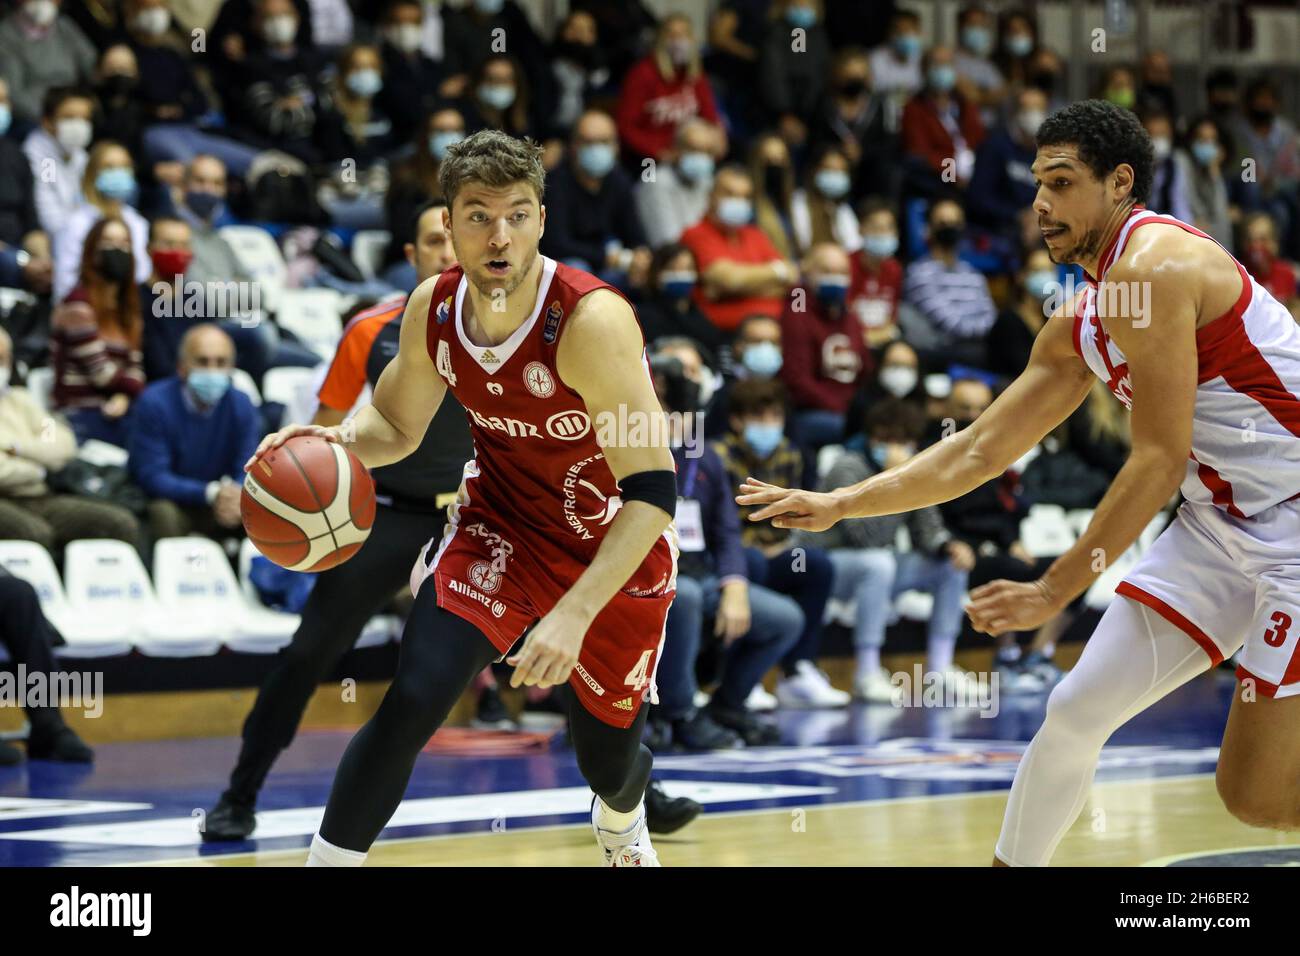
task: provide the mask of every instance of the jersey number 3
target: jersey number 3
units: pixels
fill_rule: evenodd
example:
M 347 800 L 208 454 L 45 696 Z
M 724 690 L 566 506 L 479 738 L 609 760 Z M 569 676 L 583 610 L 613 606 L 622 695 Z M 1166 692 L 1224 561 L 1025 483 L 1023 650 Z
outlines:
M 1269 620 L 1276 626 L 1265 631 L 1263 638 L 1267 645 L 1273 647 L 1281 647 L 1287 639 L 1288 630 L 1292 623 L 1292 617 L 1281 611 L 1275 611 Z

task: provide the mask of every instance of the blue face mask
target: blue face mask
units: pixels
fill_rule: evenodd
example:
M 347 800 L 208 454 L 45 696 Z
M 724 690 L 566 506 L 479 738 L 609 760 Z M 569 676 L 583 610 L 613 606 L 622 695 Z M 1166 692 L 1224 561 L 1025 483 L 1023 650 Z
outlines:
M 821 169 L 814 174 L 814 183 L 818 191 L 828 198 L 838 200 L 848 193 L 850 186 L 850 178 L 847 172 L 837 169 Z
M 901 57 L 909 59 L 915 56 L 920 52 L 922 44 L 919 35 L 915 34 L 904 34 L 894 38 L 893 42 L 893 46 L 895 50 Z
M 434 158 L 441 160 L 446 157 L 449 147 L 465 139 L 463 133 L 459 131 L 438 131 L 431 134 L 429 138 L 429 149 Z
M 129 168 L 119 168 L 104 169 L 99 172 L 95 180 L 96 190 L 106 199 L 128 202 L 135 195 L 136 185 L 133 173 Z
M 504 0 L 474 0 L 474 7 L 481 13 L 485 15 L 496 15 L 502 11 L 504 4 Z
M 868 449 L 869 456 L 871 460 L 877 468 L 883 470 L 887 459 L 888 451 L 888 444 L 877 442 L 870 442 Z
M 478 88 L 478 96 L 485 104 L 498 111 L 507 109 L 515 102 L 516 94 L 515 86 L 509 84 L 489 83 L 482 83 Z
M 831 307 L 842 306 L 846 300 L 849 277 L 841 275 L 827 275 L 819 278 L 814 287 L 817 298 L 826 306 Z
M 1205 141 L 1198 141 L 1192 144 L 1191 150 L 1192 154 L 1200 165 L 1205 166 L 1212 164 L 1219 154 L 1219 148 L 1217 143 Z
M 11 108 L 8 104 L 0 105 L 0 136 L 2 136 L 10 129 L 12 118 Z
M 937 65 L 930 68 L 927 75 L 929 86 L 934 90 L 940 92 L 948 92 L 954 88 L 956 81 L 956 73 L 953 67 L 945 65 Z
M 1007 39 L 1006 44 L 1008 52 L 1017 57 L 1023 57 L 1028 55 L 1033 49 L 1034 45 L 1034 41 L 1032 37 L 1024 34 L 1018 34 Z
M 893 256 L 898 249 L 899 241 L 896 234 L 874 234 L 863 237 L 863 247 L 870 255 L 881 258 L 887 258 Z
M 798 7 L 792 6 L 787 8 L 785 14 L 787 21 L 791 26 L 806 29 L 812 27 L 817 21 L 817 15 L 815 10 L 809 7 Z
M 201 404 L 209 406 L 217 404 L 228 390 L 231 384 L 231 375 L 227 372 L 211 370 L 194 370 L 189 372 L 186 381 L 187 386 Z
M 750 422 L 744 428 L 744 440 L 754 452 L 759 459 L 767 459 L 776 449 L 783 438 L 783 424 Z
M 1056 271 L 1051 270 L 1040 270 L 1029 273 L 1025 279 L 1025 290 L 1041 299 L 1046 299 L 1058 286 Z
M 578 164 L 585 173 L 597 179 L 604 178 L 612 170 L 617 158 L 616 150 L 612 144 L 604 143 L 593 143 L 582 146 L 577 153 Z
M 985 56 L 991 51 L 993 43 L 993 35 L 988 28 L 980 26 L 970 26 L 963 28 L 961 35 L 962 45 L 978 56 Z
M 686 152 L 680 158 L 678 164 L 679 169 L 683 176 L 693 183 L 707 183 L 713 178 L 715 166 L 714 161 L 709 154 L 701 152 Z
M 673 272 L 665 271 L 661 276 L 661 287 L 665 296 L 677 299 L 684 298 L 692 292 L 696 282 L 696 273 L 688 271 Z
M 757 377 L 764 378 L 769 378 L 776 375 L 781 369 L 783 362 L 783 356 L 779 346 L 769 341 L 764 341 L 749 346 L 744 350 L 741 361 L 748 372 Z
M 224 203 L 223 198 L 217 194 L 205 191 L 190 190 L 185 193 L 185 204 L 195 216 L 206 222 L 214 221 Z
M 346 77 L 346 86 L 354 94 L 361 97 L 372 97 L 379 93 L 383 85 L 381 74 L 377 70 L 369 69 L 353 71 Z
M 748 199 L 740 197 L 724 197 L 718 200 L 717 211 L 718 219 L 724 224 L 731 227 L 739 227 L 747 224 L 751 221 L 753 214 L 752 202 Z

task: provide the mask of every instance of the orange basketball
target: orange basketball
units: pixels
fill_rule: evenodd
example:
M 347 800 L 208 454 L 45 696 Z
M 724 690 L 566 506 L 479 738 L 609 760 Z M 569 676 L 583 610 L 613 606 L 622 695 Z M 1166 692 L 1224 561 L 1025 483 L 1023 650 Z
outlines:
M 373 481 L 361 462 L 340 444 L 307 434 L 293 437 L 257 460 L 246 476 L 241 497 L 241 515 L 248 537 L 262 554 L 278 565 L 296 571 L 322 571 L 346 561 L 363 545 L 373 524 L 376 504 Z

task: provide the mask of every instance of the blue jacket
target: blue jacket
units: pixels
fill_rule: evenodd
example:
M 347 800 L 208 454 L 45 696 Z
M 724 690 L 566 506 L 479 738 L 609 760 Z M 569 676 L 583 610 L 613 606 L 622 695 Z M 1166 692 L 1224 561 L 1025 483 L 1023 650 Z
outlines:
M 206 484 L 227 477 L 242 484 L 243 466 L 260 442 L 262 428 L 260 418 L 249 397 L 232 387 L 212 409 L 200 412 L 185 391 L 181 379 L 174 376 L 147 386 L 133 404 L 128 447 L 128 469 L 134 481 L 152 498 L 168 499 L 184 505 L 204 506 Z
M 702 552 L 682 552 L 679 561 L 679 571 L 691 576 L 702 577 L 716 574 L 722 583 L 732 578 L 747 578 L 746 562 L 742 546 L 739 511 L 733 497 L 735 493 L 721 459 L 709 444 L 702 442 L 698 449 L 704 453 L 699 457 L 687 458 L 684 446 L 674 449 L 673 454 L 677 469 L 678 492 L 681 497 L 698 500 L 700 507 L 706 550 Z
M 1032 205 L 1037 191 L 1029 170 L 1037 154 L 1033 145 L 1025 146 L 1015 141 L 1005 127 L 1000 127 L 991 134 L 978 149 L 971 181 L 967 190 L 967 209 L 971 221 L 994 230 L 1014 228 L 1020 214 Z

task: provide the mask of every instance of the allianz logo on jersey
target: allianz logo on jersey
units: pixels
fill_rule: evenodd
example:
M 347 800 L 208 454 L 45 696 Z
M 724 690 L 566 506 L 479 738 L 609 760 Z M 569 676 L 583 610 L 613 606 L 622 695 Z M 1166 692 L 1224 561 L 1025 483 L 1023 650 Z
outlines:
M 482 604 L 490 610 L 494 617 L 501 618 L 506 610 L 506 605 L 500 600 L 493 600 L 476 589 L 465 583 L 453 578 L 448 580 L 448 585 L 453 592 L 469 598 Z
M 575 409 L 554 413 L 543 423 L 547 435 L 552 438 L 565 441 L 576 441 L 587 435 L 591 429 L 591 421 L 586 412 Z M 474 409 L 467 406 L 467 410 L 477 425 L 485 429 L 504 432 L 511 437 L 542 437 L 541 430 L 537 424 L 506 416 L 486 416 Z

